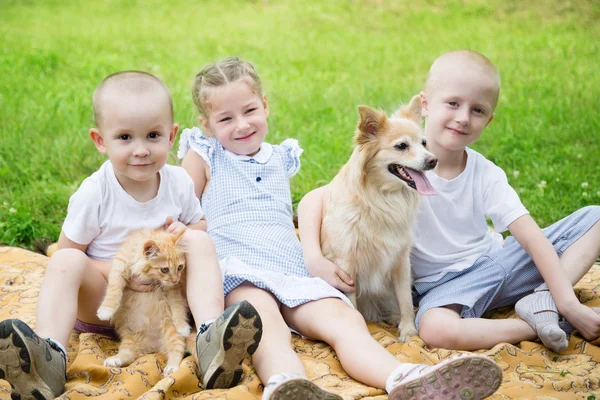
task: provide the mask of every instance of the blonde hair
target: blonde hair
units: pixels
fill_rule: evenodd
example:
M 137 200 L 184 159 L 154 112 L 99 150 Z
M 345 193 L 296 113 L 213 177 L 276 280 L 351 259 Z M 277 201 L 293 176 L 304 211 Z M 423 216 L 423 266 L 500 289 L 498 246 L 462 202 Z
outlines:
M 262 90 L 261 81 L 256 70 L 252 64 L 237 57 L 227 57 L 217 62 L 206 65 L 195 77 L 192 87 L 192 97 L 200 116 L 204 118 L 208 118 L 208 112 L 207 108 L 209 95 L 214 89 L 242 79 L 248 83 L 253 92 L 262 97 Z
M 438 57 L 433 63 L 430 68 L 424 89 L 426 93 L 431 93 L 436 82 L 444 79 L 444 72 L 451 68 L 459 68 L 466 73 L 471 74 L 474 68 L 478 69 L 482 73 L 487 75 L 491 79 L 496 90 L 496 95 L 494 99 L 494 106 L 496 105 L 500 92 L 501 80 L 498 70 L 490 60 L 482 54 L 473 50 L 458 50 L 445 53 Z
M 166 85 L 157 77 L 147 72 L 132 70 L 115 72 L 104 79 L 95 90 L 92 99 L 95 125 L 98 127 L 101 121 L 101 101 L 103 93 L 109 89 L 121 91 L 127 91 L 133 93 L 140 94 L 150 92 L 157 89 L 163 90 L 167 97 L 170 109 L 171 120 L 173 120 L 173 105 L 171 93 Z

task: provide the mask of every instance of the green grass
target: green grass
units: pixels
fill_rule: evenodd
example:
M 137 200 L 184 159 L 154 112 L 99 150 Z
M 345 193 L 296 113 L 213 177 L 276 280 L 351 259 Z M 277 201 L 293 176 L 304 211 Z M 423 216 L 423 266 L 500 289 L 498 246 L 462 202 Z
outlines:
M 295 136 L 305 149 L 302 170 L 292 182 L 293 201 L 297 204 L 304 193 L 329 181 L 348 157 L 357 116 L 356 105 L 367 104 L 390 111 L 420 91 L 430 64 L 441 52 L 469 47 L 487 55 L 499 68 L 504 85 L 495 119 L 474 147 L 502 167 L 539 224 L 544 226 L 583 206 L 600 202 L 600 148 L 597 143 L 600 129 L 600 76 L 597 72 L 600 49 L 600 4 L 593 0 L 543 0 L 524 3 L 518 0 L 410 1 L 312 1 L 100 1 L 96 2 L 0 0 L 0 229 L 0 242 L 31 247 L 34 239 L 43 236 L 57 239 L 71 192 L 103 161 L 87 135 L 92 123 L 91 92 L 105 75 L 123 69 L 145 69 L 161 77 L 173 91 L 177 121 L 184 127 L 194 126 L 196 118 L 188 88 L 196 71 L 206 63 L 231 54 L 252 60 L 261 74 L 271 105 L 269 141 L 276 142 Z

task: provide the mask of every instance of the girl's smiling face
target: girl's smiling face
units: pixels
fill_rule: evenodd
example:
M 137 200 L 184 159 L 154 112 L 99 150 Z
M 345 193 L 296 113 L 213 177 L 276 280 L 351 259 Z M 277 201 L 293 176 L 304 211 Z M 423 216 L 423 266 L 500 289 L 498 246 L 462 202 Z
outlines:
M 208 113 L 207 119 L 201 119 L 201 123 L 208 133 L 216 138 L 224 148 L 235 154 L 253 156 L 259 151 L 268 131 L 267 118 L 269 114 L 268 102 L 265 96 L 261 96 L 254 91 L 249 83 L 242 79 L 238 80 L 216 88 L 212 90 L 206 102 Z

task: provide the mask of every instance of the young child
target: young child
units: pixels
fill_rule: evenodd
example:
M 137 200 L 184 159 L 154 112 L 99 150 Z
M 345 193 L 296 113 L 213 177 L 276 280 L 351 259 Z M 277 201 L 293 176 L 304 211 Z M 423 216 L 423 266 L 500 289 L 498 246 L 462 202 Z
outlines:
M 342 399 L 318 387 L 308 380 L 302 362 L 290 345 L 290 328 L 309 337 L 329 343 L 335 350 L 343 366 L 350 376 L 368 385 L 387 390 L 390 399 L 406 399 L 416 388 L 433 399 L 446 399 L 463 392 L 475 393 L 475 398 L 483 398 L 494 392 L 500 383 L 501 373 L 497 365 L 486 357 L 475 355 L 459 360 L 446 361 L 434 366 L 402 364 L 371 337 L 364 320 L 343 294 L 319 278 L 310 278 L 303 260 L 302 251 L 293 226 L 289 178 L 299 171 L 301 151 L 296 140 L 288 139 L 276 146 L 265 142 L 269 106 L 256 71 L 250 63 L 232 57 L 207 66 L 197 74 L 192 91 L 204 134 L 197 128 L 183 131 L 179 156 L 184 158 L 182 165 L 194 179 L 196 193 L 206 213 L 208 232 L 215 242 L 218 257 L 224 265 L 226 305 L 247 299 L 255 306 L 263 321 L 263 339 L 252 359 L 258 375 L 265 384 L 263 399 Z M 447 367 L 452 373 L 441 376 Z M 471 368 L 481 362 L 482 368 Z
M 214 336 L 211 343 L 202 334 L 196 339 L 202 381 L 205 387 L 228 387 L 236 384 L 241 374 L 240 364 L 256 347 L 260 338 L 260 321 L 255 309 L 246 302 L 234 304 L 223 313 L 224 304 L 222 277 L 212 240 L 201 229 L 205 226 L 201 209 L 194 194 L 193 182 L 182 168 L 166 164 L 178 130 L 178 125 L 174 124 L 171 95 L 165 84 L 153 75 L 137 71 L 124 71 L 109 76 L 94 90 L 93 103 L 96 128 L 90 129 L 90 135 L 99 152 L 109 156 L 99 170 L 86 179 L 70 199 L 68 211 L 58 243 L 58 249 L 49 261 L 37 303 L 36 332 L 19 319 L 6 320 L 0 323 L 0 377 L 11 383 L 14 398 L 54 398 L 63 393 L 66 377 L 66 346 L 73 328 L 81 332 L 112 334 L 112 328 L 97 318 L 97 311 L 104 297 L 112 258 L 132 230 L 165 228 L 174 234 L 183 230 L 186 244 L 187 284 L 203 296 L 189 296 L 189 305 L 195 321 Z M 243 335 L 251 338 L 252 345 L 230 341 L 231 337 L 238 334 L 237 324 L 252 319 L 255 325 L 245 324 Z M 138 280 L 130 282 L 131 289 L 148 290 L 152 283 Z
M 490 348 L 501 342 L 517 343 L 538 336 L 546 346 L 556 351 L 564 350 L 568 345 L 565 333 L 577 328 L 588 341 L 600 337 L 600 314 L 578 302 L 572 287 L 591 267 L 600 253 L 600 207 L 585 207 L 542 231 L 531 217 L 501 169 L 468 146 L 475 142 L 493 118 L 500 90 L 500 77 L 494 65 L 484 56 L 474 51 L 456 51 L 442 55 L 432 65 L 424 90 L 421 95 L 428 149 L 438 157 L 438 164 L 435 170 L 427 172 L 427 177 L 437 192 L 436 196 L 424 197 L 416 223 L 411 260 L 419 309 L 416 318 L 419 334 L 429 346 L 468 350 Z M 318 241 L 321 219 L 321 189 L 316 189 L 303 199 L 299 208 L 299 220 L 310 227 L 305 243 L 307 260 L 312 260 L 324 270 L 338 268 L 322 258 Z M 517 313 L 522 319 L 480 319 L 486 311 L 515 304 Z M 508 229 L 512 235 L 503 242 L 500 233 Z M 493 221 L 495 233 L 488 228 L 486 216 Z M 568 320 L 559 325 L 559 314 Z

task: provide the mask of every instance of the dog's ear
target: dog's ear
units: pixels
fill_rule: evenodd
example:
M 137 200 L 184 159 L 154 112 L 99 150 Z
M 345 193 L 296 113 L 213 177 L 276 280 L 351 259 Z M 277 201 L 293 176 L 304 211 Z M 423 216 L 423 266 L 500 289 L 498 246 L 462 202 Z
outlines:
M 403 107 L 394 113 L 394 115 L 403 118 L 411 119 L 415 122 L 420 125 L 422 116 L 422 105 L 420 95 L 415 95 L 411 100 L 408 105 Z
M 355 138 L 356 145 L 361 145 L 373 139 L 382 129 L 387 122 L 387 117 L 385 113 L 373 109 L 365 105 L 359 105 L 358 110 L 360 117 L 357 128 L 357 132 Z

